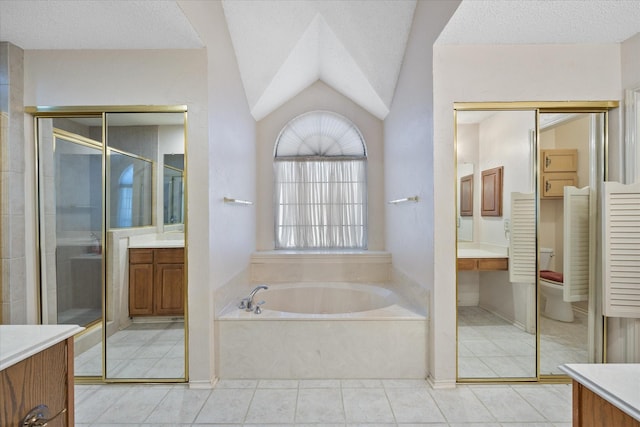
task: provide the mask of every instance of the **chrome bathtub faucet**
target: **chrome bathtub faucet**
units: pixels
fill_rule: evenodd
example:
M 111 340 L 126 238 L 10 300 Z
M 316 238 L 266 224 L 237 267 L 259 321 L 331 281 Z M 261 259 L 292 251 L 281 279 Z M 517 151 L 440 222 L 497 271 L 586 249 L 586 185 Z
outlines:
M 265 291 L 269 287 L 265 285 L 260 285 L 255 287 L 247 297 L 243 298 L 239 306 L 240 309 L 244 309 L 249 312 L 255 309 L 256 315 L 261 313 L 260 305 L 264 304 L 264 300 L 256 304 L 254 302 L 254 297 L 256 293 L 260 290 L 264 289 Z

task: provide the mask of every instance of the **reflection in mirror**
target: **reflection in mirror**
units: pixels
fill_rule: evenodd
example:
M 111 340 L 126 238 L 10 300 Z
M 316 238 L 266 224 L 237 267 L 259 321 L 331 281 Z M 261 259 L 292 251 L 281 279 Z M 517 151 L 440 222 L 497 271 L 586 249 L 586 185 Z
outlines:
M 540 375 L 562 374 L 558 367 L 561 363 L 586 363 L 595 361 L 594 335 L 595 319 L 594 313 L 589 308 L 592 297 L 595 259 L 594 240 L 596 199 L 595 189 L 598 152 L 602 151 L 603 113 L 582 113 L 562 114 L 540 113 L 540 187 L 539 250 L 540 342 Z
M 185 352 L 185 298 L 186 292 L 185 273 L 183 213 L 184 125 L 184 113 L 106 113 L 107 145 L 110 155 L 109 205 L 111 214 L 107 219 L 107 235 L 112 245 L 107 268 L 109 280 L 106 290 L 106 315 L 108 326 L 106 333 L 106 379 L 182 379 L 186 377 Z M 168 226 L 164 224 L 166 201 L 172 202 L 174 222 Z M 142 219 L 127 227 L 129 211 Z M 124 216 L 118 211 L 123 199 L 130 204 Z M 173 181 L 166 185 L 167 170 L 174 172 Z
M 183 173 L 184 167 L 184 154 L 164 154 L 164 161 L 163 186 L 163 216 L 165 225 L 172 224 L 179 224 L 183 222 L 184 196 L 184 181 Z
M 152 160 L 140 158 L 128 153 L 110 149 L 108 167 L 110 174 L 110 224 L 115 228 L 150 226 L 152 223 Z
M 39 118 L 37 123 L 38 133 L 38 172 L 40 232 L 41 309 L 43 324 L 76 324 L 88 328 L 75 339 L 75 373 L 79 376 L 102 376 L 102 249 L 103 235 L 102 218 L 103 214 L 102 129 L 100 117 L 68 117 L 64 118 Z
M 530 235 L 535 236 L 535 206 L 533 202 L 534 183 L 532 179 L 535 160 L 532 154 L 531 130 L 535 128 L 535 111 L 488 111 L 456 111 L 456 137 L 458 164 L 473 164 L 475 172 L 502 167 L 503 174 L 502 197 L 495 203 L 502 203 L 501 216 L 481 216 L 479 198 L 482 193 L 481 179 L 474 179 L 475 214 L 470 218 L 473 222 L 473 232 L 467 234 L 468 240 L 458 239 L 457 307 L 458 319 L 458 379 L 536 378 L 535 237 L 531 253 L 520 258 L 517 251 L 509 251 L 513 233 L 512 227 L 528 226 Z M 517 266 L 523 261 L 530 263 L 522 267 L 529 273 L 520 277 L 513 277 L 509 269 Z M 528 219 L 523 222 L 515 219 L 521 212 Z M 523 205 L 519 205 L 520 198 L 528 201 Z
M 458 164 L 458 221 L 457 225 L 458 229 L 458 241 L 473 241 L 473 211 L 474 205 L 473 200 L 474 196 L 473 185 L 474 181 L 473 176 L 474 171 L 473 164 L 463 162 Z

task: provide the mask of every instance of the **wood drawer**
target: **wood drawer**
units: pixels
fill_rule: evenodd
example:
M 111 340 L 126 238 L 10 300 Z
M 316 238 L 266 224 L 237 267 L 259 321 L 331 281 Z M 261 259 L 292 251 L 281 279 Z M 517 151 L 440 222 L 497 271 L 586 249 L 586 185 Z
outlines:
M 475 258 L 458 258 L 457 262 L 457 266 L 458 270 L 476 270 L 477 263 Z
M 457 262 L 457 266 L 458 270 L 470 270 L 487 271 L 504 270 L 508 270 L 508 258 L 458 258 Z
M 162 248 L 160 249 L 156 249 L 156 263 L 162 264 L 173 263 L 184 264 L 184 248 Z
M 154 253 L 153 249 L 145 249 L 131 248 L 129 251 L 129 262 L 132 264 L 149 264 L 153 263 L 153 255 Z
M 484 259 L 478 259 L 478 270 L 508 270 L 508 258 L 486 258 Z

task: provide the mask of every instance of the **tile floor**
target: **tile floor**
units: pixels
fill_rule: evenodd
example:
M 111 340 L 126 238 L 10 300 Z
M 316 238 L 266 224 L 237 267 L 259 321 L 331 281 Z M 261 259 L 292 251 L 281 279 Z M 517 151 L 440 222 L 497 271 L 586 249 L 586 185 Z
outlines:
M 182 384 L 128 385 L 115 384 L 97 385 L 76 385 L 76 427 L 207 426 L 349 426 L 506 427 L 571 427 L 571 386 L 567 384 L 473 385 L 459 385 L 454 389 L 433 389 L 424 380 L 221 380 L 213 390 L 191 389 Z
M 128 328 L 117 332 L 108 338 L 107 345 L 107 377 L 112 378 L 184 378 L 184 323 L 180 321 L 168 322 L 134 323 Z M 102 370 L 102 344 L 97 344 L 81 354 L 75 354 L 75 374 L 79 376 L 101 376 Z
M 479 307 L 458 307 L 458 343 L 459 361 L 458 370 L 460 378 L 482 378 L 535 377 L 536 335 L 528 333 L 486 310 Z M 540 374 L 562 374 L 558 366 L 567 363 L 588 363 L 587 315 L 575 312 L 575 321 L 571 323 L 561 322 L 543 317 L 540 320 Z

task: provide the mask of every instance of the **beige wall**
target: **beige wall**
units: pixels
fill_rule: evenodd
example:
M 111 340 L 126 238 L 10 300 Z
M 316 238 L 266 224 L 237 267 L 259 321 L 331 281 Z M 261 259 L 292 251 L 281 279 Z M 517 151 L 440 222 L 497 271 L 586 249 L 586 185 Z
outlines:
M 428 362 L 430 379 L 435 386 L 451 386 L 453 377 L 442 375 L 452 369 L 455 373 L 455 363 L 450 354 L 441 352 L 433 344 L 449 340 L 450 329 L 448 325 L 455 324 L 455 287 L 435 286 L 434 273 L 435 232 L 434 213 L 443 207 L 434 201 L 434 175 L 440 159 L 433 158 L 433 98 L 434 90 L 432 45 L 458 5 L 458 1 L 437 2 L 433 1 L 419 1 L 416 6 L 413 23 L 390 112 L 384 122 L 385 158 L 385 193 L 388 200 L 418 195 L 420 202 L 386 207 L 386 249 L 392 253 L 394 268 L 423 289 L 426 298 L 418 304 L 428 306 L 429 326 Z M 455 182 L 453 177 L 442 190 L 454 194 Z M 455 174 L 453 156 L 445 166 L 451 174 Z M 455 228 L 452 228 L 454 240 L 445 244 L 449 250 L 455 251 Z M 455 269 L 455 263 L 453 259 L 442 267 Z M 450 215 L 450 226 L 455 227 L 455 217 Z
M 280 132 L 289 121 L 300 114 L 315 110 L 329 110 L 342 115 L 353 122 L 357 126 L 364 137 L 367 149 L 368 223 L 368 250 L 384 250 L 384 175 L 382 122 L 356 104 L 321 81 L 317 81 L 298 95 L 258 122 L 256 141 L 257 163 L 257 174 L 256 179 L 257 199 L 256 210 L 261 213 L 257 217 L 257 250 L 274 250 L 273 161 L 273 153 L 276 140 Z
M 443 307 L 442 317 L 450 322 L 437 322 L 441 330 L 430 343 L 437 353 L 436 357 L 448 363 L 435 364 L 433 375 L 443 379 L 455 379 L 455 350 L 456 346 L 455 317 L 455 230 L 455 202 L 453 193 L 450 189 L 454 182 L 453 115 L 453 102 L 589 100 L 618 100 L 620 92 L 620 49 L 618 44 L 606 45 L 525 45 L 511 46 L 466 45 L 434 46 L 434 204 L 439 208 L 435 211 L 434 226 L 434 237 L 436 244 L 434 255 L 434 287 L 438 305 Z M 610 139 L 610 146 L 620 144 L 616 139 Z

